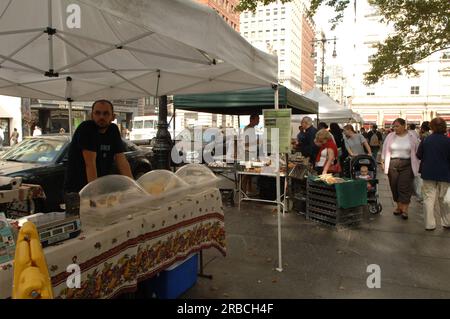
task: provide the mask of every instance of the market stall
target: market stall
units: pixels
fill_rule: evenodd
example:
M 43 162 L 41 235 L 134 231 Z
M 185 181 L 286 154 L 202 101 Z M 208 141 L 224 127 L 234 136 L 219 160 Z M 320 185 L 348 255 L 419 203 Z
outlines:
M 183 0 L 119 1 L 87 0 L 41 0 L 29 1 L 20 0 L 0 3 L 0 40 L 4 44 L 0 49 L 0 94 L 51 100 L 67 100 L 70 128 L 72 134 L 72 101 L 90 101 L 106 98 L 111 100 L 147 96 L 160 97 L 173 94 L 216 92 L 266 86 L 271 89 L 277 104 L 277 58 L 254 48 L 234 30 L 212 9 L 192 1 Z M 70 248 L 52 255 L 51 250 L 60 246 L 52 247 L 49 252 L 49 264 L 59 254 L 67 253 L 73 248 L 83 254 L 77 247 L 82 246 L 81 238 L 66 241 Z M 83 260 L 87 263 L 94 263 L 102 258 L 92 254 Z M 63 273 L 62 265 L 55 261 L 52 273 Z M 114 232 L 107 232 L 103 242 L 114 242 Z M 91 275 L 88 280 L 90 288 L 93 283 Z M 91 230 L 87 229 L 86 234 L 90 236 Z M 66 258 L 65 263 L 73 259 Z M 198 207 L 200 212 L 205 208 Z
M 263 110 L 273 108 L 275 104 L 273 92 L 270 88 L 256 88 L 236 91 L 204 94 L 196 94 L 174 95 L 174 108 L 179 109 L 192 111 L 223 114 L 236 115 L 262 114 Z M 292 114 L 317 114 L 318 110 L 318 103 L 283 86 L 279 86 L 279 107 L 291 109 Z M 222 159 L 223 165 L 215 163 L 209 165 L 213 170 L 217 170 L 220 174 L 225 170 L 232 171 L 235 177 L 235 187 L 239 186 L 237 178 L 246 174 L 246 171 L 242 168 L 246 165 L 234 156 Z M 258 172 L 253 171 L 246 175 L 258 176 L 264 176 Z M 258 161 L 254 164 L 257 167 L 265 166 Z M 235 145 L 233 149 L 236 150 L 238 142 L 236 137 Z M 243 198 L 249 198 L 246 193 L 242 193 Z M 274 174 L 267 174 L 266 177 L 274 177 Z M 238 194 L 237 188 L 234 193 Z
M 87 185 L 80 193 L 80 213 L 82 230 L 78 237 L 59 242 L 44 249 L 53 287 L 53 293 L 56 298 L 110 298 L 126 292 L 136 291 L 138 282 L 152 277 L 179 261 L 203 249 L 213 247 L 225 255 L 225 235 L 223 209 L 219 191 L 197 176 L 198 182 L 189 187 L 184 181 L 182 171 L 177 178 L 173 172 L 155 170 L 144 175 L 137 183 L 126 177 L 117 175 L 105 176 Z M 7 298 L 11 295 L 12 275 L 12 262 L 0 264 L 0 298 Z M 68 287 L 67 281 L 71 274 L 66 268 L 72 264 L 77 264 L 81 271 L 81 283 L 78 289 Z M 134 200 L 138 195 L 141 200 Z M 44 237 L 41 231 L 41 242 Z

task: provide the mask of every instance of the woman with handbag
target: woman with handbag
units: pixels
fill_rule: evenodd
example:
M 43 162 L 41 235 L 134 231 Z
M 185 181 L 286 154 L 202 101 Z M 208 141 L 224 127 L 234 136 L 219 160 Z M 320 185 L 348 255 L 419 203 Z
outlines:
M 315 139 L 315 144 L 319 147 L 319 151 L 316 157 L 315 164 L 315 170 L 320 174 L 334 173 L 338 173 L 341 171 L 340 166 L 338 159 L 338 152 L 337 147 L 335 143 L 331 134 L 326 129 L 322 129 L 317 132 Z

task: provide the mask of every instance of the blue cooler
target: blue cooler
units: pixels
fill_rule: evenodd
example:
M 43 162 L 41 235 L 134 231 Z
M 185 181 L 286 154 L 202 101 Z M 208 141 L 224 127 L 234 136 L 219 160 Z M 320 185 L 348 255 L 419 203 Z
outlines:
M 153 292 L 156 297 L 160 299 L 173 299 L 177 298 L 193 286 L 194 286 L 197 280 L 198 266 L 198 254 L 196 253 L 191 255 L 186 259 L 176 263 L 169 268 L 159 273 L 156 277 L 152 285 L 153 287 Z

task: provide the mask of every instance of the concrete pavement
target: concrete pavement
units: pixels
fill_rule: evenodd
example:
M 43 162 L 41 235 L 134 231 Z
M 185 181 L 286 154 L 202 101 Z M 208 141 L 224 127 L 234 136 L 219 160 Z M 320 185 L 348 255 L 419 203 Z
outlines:
M 283 272 L 278 272 L 274 269 L 278 266 L 277 235 L 277 217 L 273 210 L 273 206 L 243 202 L 241 212 L 235 207 L 226 207 L 225 218 L 227 245 L 227 254 L 225 258 L 213 249 L 204 252 L 205 273 L 213 275 L 213 280 L 199 278 L 197 284 L 182 296 L 182 298 L 338 298 L 450 298 L 450 230 L 443 230 L 439 225 L 433 233 L 424 230 L 421 204 L 413 197 L 408 221 L 392 214 L 394 207 L 386 176 L 380 174 L 379 194 L 383 209 L 382 215 L 371 216 L 367 213 L 364 221 L 359 227 L 337 231 L 305 219 L 305 217 L 294 213 L 285 214 L 282 218 Z M 368 289 L 366 281 L 368 277 L 367 265 L 378 264 L 381 270 L 381 288 Z

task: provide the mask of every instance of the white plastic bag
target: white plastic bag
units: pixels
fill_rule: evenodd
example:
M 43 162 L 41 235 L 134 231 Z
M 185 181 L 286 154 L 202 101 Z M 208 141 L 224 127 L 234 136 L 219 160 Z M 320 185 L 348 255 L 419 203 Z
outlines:
M 445 204 L 450 205 L 450 187 L 448 187 L 447 190 L 446 194 L 444 198 L 444 203 L 447 203 Z
M 422 199 L 422 191 L 423 179 L 422 179 L 419 174 L 418 176 L 415 176 L 414 181 L 414 191 L 415 195 L 419 200 Z

